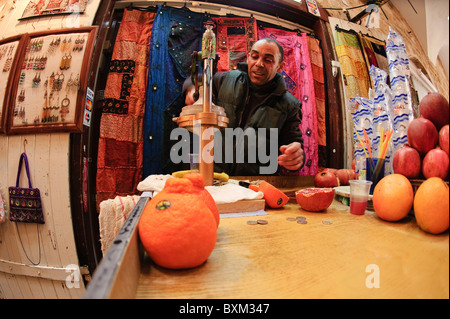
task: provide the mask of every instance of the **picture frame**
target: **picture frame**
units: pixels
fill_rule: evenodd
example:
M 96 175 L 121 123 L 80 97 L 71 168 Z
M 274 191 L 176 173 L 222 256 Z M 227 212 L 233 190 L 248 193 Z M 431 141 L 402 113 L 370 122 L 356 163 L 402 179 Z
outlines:
M 7 134 L 45 133 L 52 132 L 82 132 L 82 111 L 86 96 L 89 62 L 92 55 L 95 38 L 98 29 L 97 25 L 89 27 L 74 28 L 48 31 L 26 34 L 21 55 L 17 61 L 8 108 Z
M 80 14 L 84 14 L 87 6 L 88 0 L 73 0 L 69 1 L 55 0 L 31 0 L 25 8 L 21 18 L 18 19 L 21 20 L 28 19 L 37 17 L 57 15 Z
M 17 60 L 20 56 L 23 45 L 24 37 L 20 35 L 0 40 L 0 133 L 6 133 L 6 126 L 8 115 L 8 107 L 11 96 L 11 90 L 16 69 L 14 66 L 17 64 Z

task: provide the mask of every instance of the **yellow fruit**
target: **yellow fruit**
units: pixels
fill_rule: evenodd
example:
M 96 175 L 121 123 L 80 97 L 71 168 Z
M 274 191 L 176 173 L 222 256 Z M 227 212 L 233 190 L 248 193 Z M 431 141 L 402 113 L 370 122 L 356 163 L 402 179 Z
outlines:
M 398 221 L 406 217 L 411 210 L 414 198 L 414 192 L 410 181 L 404 176 L 400 174 L 393 174 L 385 176 L 375 187 L 372 200 L 374 209 L 379 218 L 388 221 Z
M 414 199 L 414 211 L 416 220 L 419 227 L 426 232 L 433 234 L 438 234 L 443 232 L 449 228 L 449 186 L 441 179 L 437 177 L 433 177 L 426 180 L 419 186 Z

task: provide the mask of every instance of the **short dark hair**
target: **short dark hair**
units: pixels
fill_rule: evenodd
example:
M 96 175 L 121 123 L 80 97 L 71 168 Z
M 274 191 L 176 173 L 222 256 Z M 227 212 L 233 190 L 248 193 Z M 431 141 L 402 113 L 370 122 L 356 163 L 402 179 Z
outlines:
M 259 40 L 256 42 L 263 41 L 264 41 L 276 44 L 279 50 L 280 54 L 280 63 L 283 62 L 284 56 L 284 50 L 282 46 L 281 46 L 279 42 L 272 38 L 264 38 Z

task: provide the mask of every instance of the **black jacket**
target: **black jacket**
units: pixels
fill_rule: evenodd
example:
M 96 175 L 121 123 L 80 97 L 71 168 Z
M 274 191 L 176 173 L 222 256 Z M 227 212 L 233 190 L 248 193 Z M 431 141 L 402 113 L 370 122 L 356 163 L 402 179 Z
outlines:
M 248 139 L 234 141 L 234 163 L 220 163 L 216 160 L 216 170 L 224 171 L 231 175 L 241 176 L 266 175 L 260 171 L 260 166 L 269 166 L 268 162 L 264 163 L 264 159 L 256 153 L 256 162 L 252 163 L 251 156 L 247 150 L 259 152 L 260 143 L 266 143 L 266 155 L 270 155 L 272 160 L 279 155 L 279 147 L 294 142 L 299 142 L 303 145 L 302 133 L 299 127 L 302 118 L 300 101 L 287 91 L 284 78 L 278 73 L 272 81 L 263 88 L 254 86 L 250 81 L 248 74 L 248 67 L 246 63 L 239 63 L 239 69 L 215 74 L 213 81 L 213 89 L 214 103 L 224 108 L 229 120 L 228 128 L 234 129 L 240 128 L 244 131 L 248 128 L 253 128 L 257 136 L 256 142 Z M 275 128 L 278 133 L 278 138 L 276 142 L 270 140 L 270 128 Z M 244 145 L 245 154 L 243 163 L 239 163 L 236 154 L 240 154 L 241 146 Z M 230 156 L 229 151 L 225 152 L 225 140 L 222 144 L 222 154 Z M 261 132 L 257 129 L 267 129 L 265 136 L 261 136 Z M 270 176 L 278 171 L 278 164 L 276 170 L 271 169 Z M 276 147 L 276 154 L 270 153 L 271 148 Z M 222 133 L 222 139 L 226 136 Z

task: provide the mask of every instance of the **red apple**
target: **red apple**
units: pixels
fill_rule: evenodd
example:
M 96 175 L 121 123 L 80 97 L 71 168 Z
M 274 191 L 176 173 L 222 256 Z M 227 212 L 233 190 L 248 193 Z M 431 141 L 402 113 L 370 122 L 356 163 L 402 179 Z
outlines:
M 429 151 L 425 156 L 423 160 L 422 170 L 423 176 L 427 179 L 431 177 L 439 177 L 444 180 L 447 176 L 449 169 L 449 157 L 446 152 L 438 148 Z
M 421 116 L 425 118 L 430 120 L 436 127 L 439 131 L 441 127 L 449 123 L 449 103 L 442 94 L 436 93 L 429 93 L 420 101 L 419 108 L 419 112 Z
M 415 149 L 407 145 L 406 145 L 396 151 L 394 155 L 393 162 L 393 167 L 394 173 L 403 175 L 409 179 L 413 179 L 418 177 L 421 171 L 421 160 L 419 152 Z
M 424 155 L 436 146 L 438 141 L 438 133 L 436 128 L 432 122 L 425 118 L 421 117 L 413 120 L 409 125 L 407 131 L 407 135 L 408 143 L 420 153 Z
M 315 175 L 314 182 L 315 187 L 322 188 L 330 188 L 339 186 L 339 180 L 336 175 L 331 172 L 327 170 L 325 170 Z
M 443 126 L 440 131 L 439 134 L 439 145 L 443 151 L 444 150 L 449 156 L 449 126 L 448 124 L 444 126 Z

